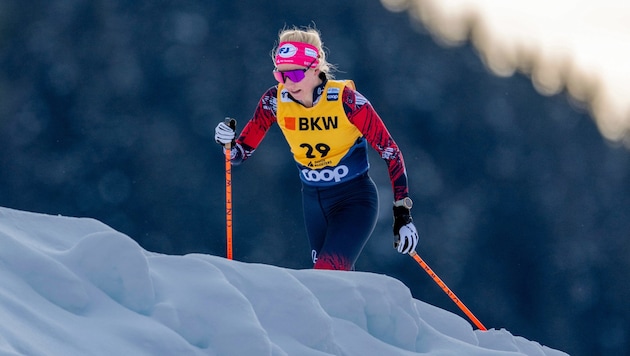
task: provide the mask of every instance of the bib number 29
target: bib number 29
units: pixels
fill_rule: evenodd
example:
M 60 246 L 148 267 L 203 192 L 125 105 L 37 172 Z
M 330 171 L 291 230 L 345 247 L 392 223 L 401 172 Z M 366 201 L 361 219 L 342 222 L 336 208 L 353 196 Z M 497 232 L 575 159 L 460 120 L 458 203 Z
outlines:
M 318 156 L 314 155 L 314 151 L 316 151 L 320 154 L 320 158 L 322 158 L 326 157 L 329 152 L 331 148 L 327 144 L 323 143 L 319 143 L 314 146 L 314 147 L 311 145 L 307 143 L 303 143 L 299 146 L 302 148 L 306 148 L 306 157 L 310 159 L 315 158 Z

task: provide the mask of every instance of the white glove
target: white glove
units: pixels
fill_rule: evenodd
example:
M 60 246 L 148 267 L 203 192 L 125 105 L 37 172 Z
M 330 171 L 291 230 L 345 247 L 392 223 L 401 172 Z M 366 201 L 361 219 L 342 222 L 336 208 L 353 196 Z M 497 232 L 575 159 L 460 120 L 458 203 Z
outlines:
M 411 221 L 400 228 L 397 235 L 395 235 L 395 246 L 398 252 L 403 254 L 407 254 L 416 249 L 418 242 L 418 235 L 417 230 L 415 226 Z
M 228 125 L 224 122 L 220 122 L 215 129 L 215 141 L 221 145 L 225 145 L 229 144 L 233 142 L 235 138 L 235 131 Z

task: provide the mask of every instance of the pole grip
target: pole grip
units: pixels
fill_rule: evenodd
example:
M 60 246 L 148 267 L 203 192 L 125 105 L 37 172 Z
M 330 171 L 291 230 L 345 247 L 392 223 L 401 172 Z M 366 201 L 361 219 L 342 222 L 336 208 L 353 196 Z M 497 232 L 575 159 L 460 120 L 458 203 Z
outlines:
M 236 120 L 232 118 L 226 117 L 224 121 L 224 123 L 228 125 L 231 129 L 235 131 L 236 129 Z M 230 151 L 232 146 L 231 142 L 224 145 L 226 146 L 224 146 L 227 151 Z

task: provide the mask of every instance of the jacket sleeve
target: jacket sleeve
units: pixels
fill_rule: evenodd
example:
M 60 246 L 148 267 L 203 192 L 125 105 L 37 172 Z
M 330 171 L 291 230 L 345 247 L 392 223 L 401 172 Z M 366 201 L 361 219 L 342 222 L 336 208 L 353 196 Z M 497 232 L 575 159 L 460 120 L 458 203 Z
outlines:
M 386 162 L 395 200 L 403 199 L 409 195 L 407 177 L 405 165 L 402 153 L 381 119 L 368 100 L 359 93 L 347 87 L 343 91 L 344 108 L 350 120 L 360 131 L 364 136 L 369 144 L 378 152 L 382 159 Z
M 254 152 L 264 137 L 271 126 L 276 122 L 277 102 L 276 96 L 277 94 L 277 87 L 272 87 L 265 92 L 259 101 L 254 113 L 251 119 L 247 123 L 241 132 L 236 142 L 235 152 L 232 155 L 232 162 L 237 165 L 248 159 Z

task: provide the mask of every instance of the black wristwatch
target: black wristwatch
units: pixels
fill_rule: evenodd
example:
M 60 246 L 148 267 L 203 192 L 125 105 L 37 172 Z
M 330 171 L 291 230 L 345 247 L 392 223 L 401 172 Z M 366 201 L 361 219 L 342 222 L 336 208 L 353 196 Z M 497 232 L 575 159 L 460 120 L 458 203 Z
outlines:
M 403 198 L 403 199 L 395 201 L 394 204 L 395 207 L 400 207 L 400 206 L 404 207 L 408 209 L 411 209 L 413 205 L 413 201 L 408 197 Z

